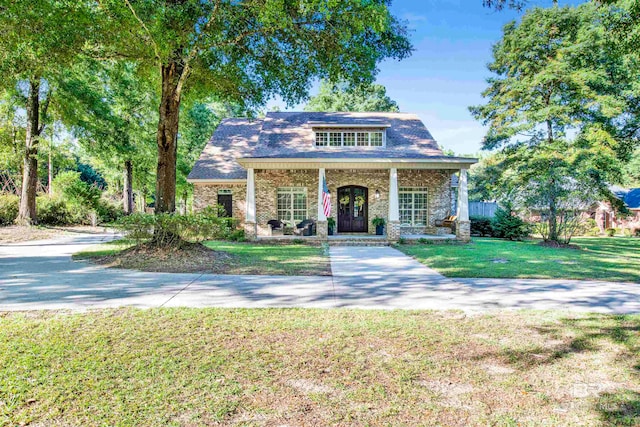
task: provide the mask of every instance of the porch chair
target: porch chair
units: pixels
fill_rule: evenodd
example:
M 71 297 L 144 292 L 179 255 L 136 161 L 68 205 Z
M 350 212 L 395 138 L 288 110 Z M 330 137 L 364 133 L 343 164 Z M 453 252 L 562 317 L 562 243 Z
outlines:
M 270 230 L 272 236 L 277 235 L 282 235 L 284 230 L 285 224 L 285 223 L 280 220 L 275 219 L 267 221 L 267 225 L 269 226 Z
M 312 219 L 306 219 L 301 222 L 295 226 L 294 230 L 294 234 L 304 236 L 311 236 L 315 234 L 315 221 Z
M 454 226 L 456 221 L 457 217 L 456 215 L 450 215 L 444 219 L 435 221 L 435 225 L 439 227 L 448 227 L 450 228 Z

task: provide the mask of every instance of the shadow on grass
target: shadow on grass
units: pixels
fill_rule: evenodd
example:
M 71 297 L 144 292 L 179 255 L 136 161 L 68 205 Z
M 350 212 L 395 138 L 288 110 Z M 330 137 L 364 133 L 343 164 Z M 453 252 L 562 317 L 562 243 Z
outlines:
M 622 426 L 636 426 L 640 425 L 640 393 L 629 390 L 623 390 L 613 393 L 603 393 L 598 396 L 595 406 L 600 415 L 602 421 L 609 425 Z

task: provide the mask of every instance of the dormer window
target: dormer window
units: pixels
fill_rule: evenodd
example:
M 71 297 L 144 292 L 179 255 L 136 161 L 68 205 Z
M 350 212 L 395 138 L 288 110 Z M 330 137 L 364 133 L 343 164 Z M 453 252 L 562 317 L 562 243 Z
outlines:
M 385 132 L 382 130 L 376 130 L 356 131 L 350 130 L 346 131 L 330 130 L 317 130 L 315 133 L 315 145 L 321 147 L 327 146 L 332 147 L 359 146 L 357 147 L 381 147 L 385 145 Z

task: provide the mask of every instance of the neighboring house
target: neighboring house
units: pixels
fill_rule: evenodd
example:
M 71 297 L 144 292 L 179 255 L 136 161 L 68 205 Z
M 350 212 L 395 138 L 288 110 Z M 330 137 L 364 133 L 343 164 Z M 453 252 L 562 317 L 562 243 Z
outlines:
M 327 239 L 327 222 L 323 205 L 323 176 L 328 189 L 332 208 L 330 215 L 337 223 L 337 233 L 372 234 L 376 231 L 371 221 L 376 217 L 386 218 L 386 237 L 392 242 L 407 234 L 443 234 L 451 231 L 435 225 L 437 221 L 458 213 L 457 237 L 462 240 L 469 240 L 469 231 L 466 172 L 475 159 L 445 156 L 425 126 L 416 115 L 401 113 L 354 113 L 270 112 L 262 119 L 227 119 L 220 124 L 187 179 L 194 184 L 194 208 L 198 210 L 216 204 L 224 206 L 228 213 L 241 222 L 249 239 L 271 236 L 270 220 L 279 219 L 292 226 L 307 218 L 316 221 L 316 239 Z M 452 212 L 452 174 L 457 174 L 458 212 Z
M 630 214 L 624 215 L 618 213 L 614 210 L 609 202 L 600 202 L 596 207 L 593 215 L 596 222 L 601 231 L 611 228 L 629 228 L 633 229 L 640 228 L 640 188 L 628 189 L 617 187 L 611 189 L 615 196 L 622 201 L 630 212 Z

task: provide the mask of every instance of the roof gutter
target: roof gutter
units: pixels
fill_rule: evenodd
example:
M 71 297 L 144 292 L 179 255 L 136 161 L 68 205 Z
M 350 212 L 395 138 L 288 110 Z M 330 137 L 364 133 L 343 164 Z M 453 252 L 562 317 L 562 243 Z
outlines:
M 467 169 L 473 164 L 477 163 L 478 159 L 473 158 L 453 157 L 441 157 L 439 158 L 409 158 L 405 159 L 383 158 L 238 158 L 237 161 L 240 165 L 246 168 L 265 169 L 304 169 L 324 167 L 336 169 L 387 169 L 391 168 L 408 169 Z

